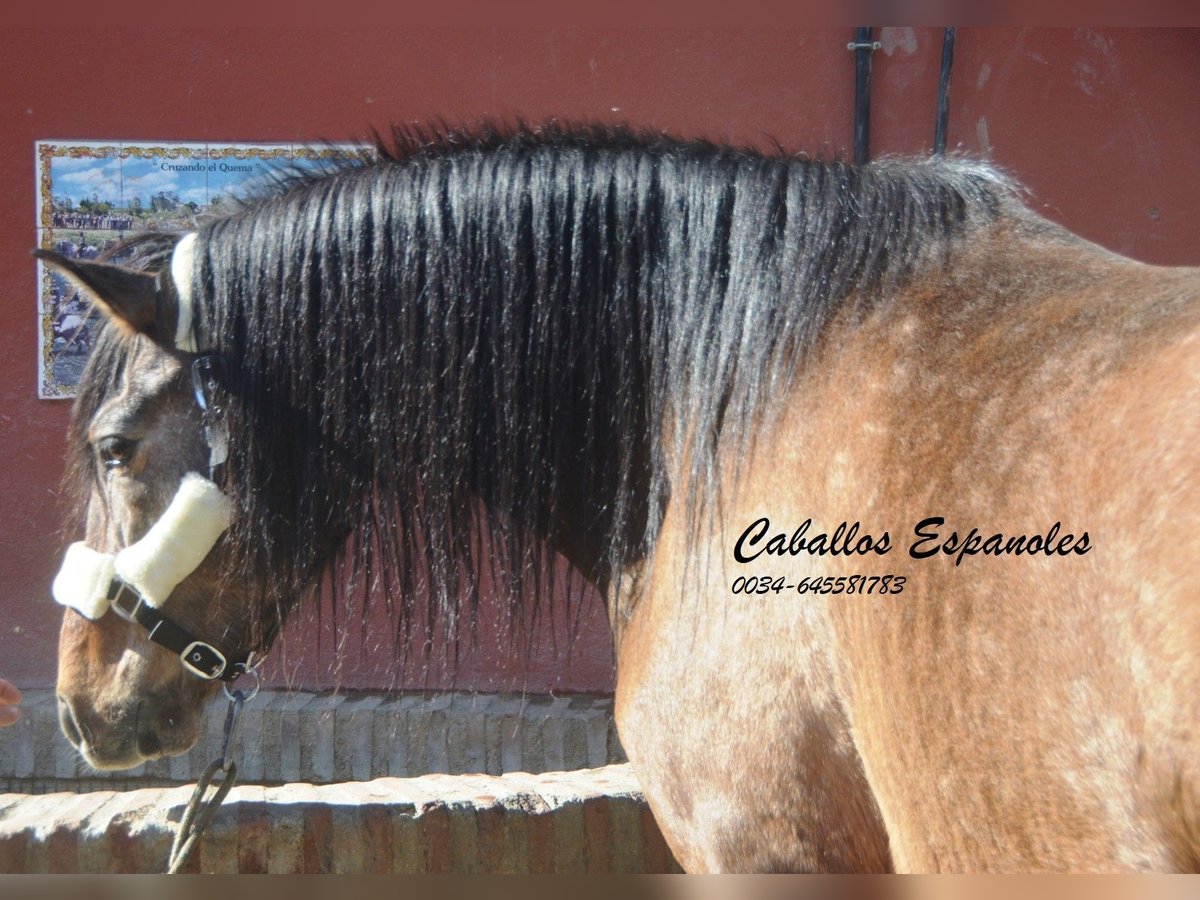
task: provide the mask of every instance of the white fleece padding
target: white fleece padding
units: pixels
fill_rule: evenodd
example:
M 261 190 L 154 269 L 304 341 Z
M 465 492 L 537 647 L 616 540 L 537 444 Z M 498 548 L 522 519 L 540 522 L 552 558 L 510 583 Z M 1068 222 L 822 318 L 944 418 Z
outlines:
M 80 541 L 69 546 L 52 586 L 52 595 L 58 603 L 74 609 L 93 621 L 108 611 L 107 591 L 115 574 L 140 591 L 149 605 L 161 606 L 178 583 L 194 571 L 232 521 L 232 504 L 212 481 L 194 472 L 185 475 L 170 505 L 142 539 L 114 555 L 95 551 Z
M 180 239 L 173 250 L 170 269 L 178 300 L 177 326 L 175 338 L 176 348 L 187 352 L 198 352 L 193 327 L 193 317 L 192 274 L 194 262 L 195 241 L 197 236 L 195 232 L 189 232 Z
M 194 571 L 232 521 L 232 507 L 230 501 L 213 482 L 194 472 L 185 475 L 170 505 L 142 539 L 118 553 L 115 560 L 116 574 L 139 589 L 149 605 L 159 606 L 165 601 L 177 584 Z
M 62 565 L 53 582 L 52 595 L 59 604 L 74 609 L 92 621 L 98 619 L 108 610 L 107 590 L 114 576 L 114 555 L 97 552 L 81 542 L 70 544 L 65 554 Z

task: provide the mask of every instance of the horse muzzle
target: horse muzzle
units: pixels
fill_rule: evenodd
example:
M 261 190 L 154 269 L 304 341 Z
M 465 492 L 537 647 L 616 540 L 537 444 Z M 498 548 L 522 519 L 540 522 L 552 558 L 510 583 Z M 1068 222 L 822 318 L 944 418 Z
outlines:
M 132 768 L 148 760 L 182 754 L 195 745 L 199 732 L 199 715 L 182 715 L 176 710 L 148 701 L 138 701 L 129 707 L 123 707 L 106 716 L 60 693 L 57 698 L 59 721 L 62 732 L 89 765 L 98 770 L 119 770 Z

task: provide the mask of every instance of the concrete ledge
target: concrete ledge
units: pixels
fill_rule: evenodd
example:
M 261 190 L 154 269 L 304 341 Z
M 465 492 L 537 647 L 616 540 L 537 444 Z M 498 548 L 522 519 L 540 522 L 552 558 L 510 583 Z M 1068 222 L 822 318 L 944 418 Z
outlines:
M 192 859 L 189 871 L 209 873 L 626 873 L 678 871 L 627 764 L 570 772 L 383 778 L 367 782 L 328 785 L 238 786 L 231 791 Z M 116 792 L 0 795 L 0 873 L 152 873 L 162 871 L 191 787 Z
M 240 782 L 262 784 L 301 782 L 329 784 L 390 776 L 407 777 L 433 773 L 484 773 L 560 771 L 625 762 L 612 720 L 612 698 L 590 695 L 508 695 L 456 692 L 409 692 L 402 695 L 265 691 L 246 706 L 237 758 Z M 207 709 L 198 744 L 185 756 L 151 762 L 130 771 L 110 774 L 91 771 L 60 733 L 53 690 L 27 690 L 22 705 L 22 721 L 0 732 L 0 791 L 31 793 L 97 790 L 129 790 L 193 782 L 221 750 L 226 703 L 222 698 Z

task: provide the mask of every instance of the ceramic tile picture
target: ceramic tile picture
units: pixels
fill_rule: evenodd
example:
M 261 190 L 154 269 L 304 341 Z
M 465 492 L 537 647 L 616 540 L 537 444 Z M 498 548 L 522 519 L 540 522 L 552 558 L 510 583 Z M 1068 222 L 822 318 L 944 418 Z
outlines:
M 361 146 L 348 144 L 307 147 L 286 144 L 90 141 L 49 140 L 36 142 L 38 246 L 72 257 L 121 261 L 120 244 L 144 232 L 195 230 L 206 218 L 228 212 L 272 180 L 307 173 L 368 151 Z M 86 298 L 62 277 L 51 273 L 38 261 L 38 396 L 48 399 L 72 398 L 100 322 Z

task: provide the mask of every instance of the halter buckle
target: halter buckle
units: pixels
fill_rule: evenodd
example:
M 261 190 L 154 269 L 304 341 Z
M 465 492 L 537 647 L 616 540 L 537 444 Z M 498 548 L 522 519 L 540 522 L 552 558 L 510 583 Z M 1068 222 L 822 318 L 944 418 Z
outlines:
M 220 358 L 214 355 L 206 354 L 195 359 L 191 368 L 191 375 L 195 401 L 198 408 L 205 414 L 211 411 L 220 412 L 213 402 L 218 386 L 218 379 L 222 373 Z
M 183 666 L 191 672 L 204 680 L 214 680 L 219 678 L 224 672 L 228 664 L 226 658 L 221 652 L 211 645 L 201 641 L 193 641 L 179 655 Z
M 221 469 L 228 457 L 228 436 L 221 419 L 222 410 L 215 400 L 223 370 L 221 357 L 211 354 L 205 354 L 194 360 L 191 369 L 191 377 L 196 407 L 200 410 L 205 439 L 209 451 L 208 472 L 210 480 L 218 482 Z

